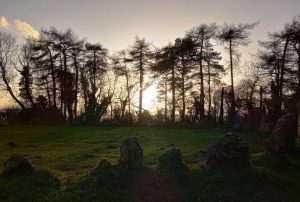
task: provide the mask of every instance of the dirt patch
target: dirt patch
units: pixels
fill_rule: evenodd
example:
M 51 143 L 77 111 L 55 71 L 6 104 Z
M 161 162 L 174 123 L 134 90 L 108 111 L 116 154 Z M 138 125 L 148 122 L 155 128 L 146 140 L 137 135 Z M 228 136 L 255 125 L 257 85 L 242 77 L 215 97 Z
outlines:
M 158 170 L 146 170 L 139 178 L 136 183 L 134 187 L 133 194 L 133 201 L 136 202 L 141 202 L 139 201 L 148 202 L 157 202 L 161 201 L 168 202 L 177 202 L 182 201 L 182 194 L 177 186 L 175 182 L 171 177 L 167 176 L 160 171 Z

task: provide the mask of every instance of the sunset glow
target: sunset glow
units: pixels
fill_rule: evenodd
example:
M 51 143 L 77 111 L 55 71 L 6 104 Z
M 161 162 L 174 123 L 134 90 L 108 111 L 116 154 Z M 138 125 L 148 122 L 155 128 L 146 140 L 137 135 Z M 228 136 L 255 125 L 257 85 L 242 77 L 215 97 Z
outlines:
M 157 91 L 155 83 L 154 85 L 152 85 L 145 90 L 143 96 L 143 108 L 152 112 L 154 112 L 156 110 L 155 107 L 155 103 L 157 99 Z

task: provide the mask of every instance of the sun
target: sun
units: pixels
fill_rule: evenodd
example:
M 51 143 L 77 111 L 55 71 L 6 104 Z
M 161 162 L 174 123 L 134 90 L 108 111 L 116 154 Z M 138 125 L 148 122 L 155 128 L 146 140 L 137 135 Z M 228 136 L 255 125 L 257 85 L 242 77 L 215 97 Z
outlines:
M 143 96 L 143 109 L 150 111 L 154 111 L 155 109 L 155 104 L 157 95 L 157 91 L 156 84 L 154 84 L 150 86 L 144 91 Z

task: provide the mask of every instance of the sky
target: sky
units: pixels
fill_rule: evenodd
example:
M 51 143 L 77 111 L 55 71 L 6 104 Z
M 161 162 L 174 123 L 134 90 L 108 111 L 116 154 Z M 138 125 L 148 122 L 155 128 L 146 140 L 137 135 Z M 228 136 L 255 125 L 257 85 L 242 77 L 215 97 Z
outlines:
M 240 49 L 242 54 L 241 63 L 244 63 L 257 49 L 257 41 L 266 39 L 267 33 L 278 31 L 283 27 L 285 23 L 291 21 L 296 15 L 300 15 L 300 0 L 159 0 L 50 0 L 0 0 L 0 29 L 14 32 L 18 35 L 29 36 L 36 36 L 41 28 L 46 28 L 54 26 L 60 29 L 71 28 L 81 37 L 86 39 L 91 42 L 99 42 L 112 52 L 122 49 L 126 49 L 134 40 L 137 35 L 144 38 L 155 46 L 160 47 L 174 41 L 177 37 L 181 37 L 190 29 L 202 23 L 208 23 L 215 22 L 221 25 L 224 23 L 251 23 L 259 21 L 259 24 L 252 33 L 251 38 L 252 43 L 247 47 Z

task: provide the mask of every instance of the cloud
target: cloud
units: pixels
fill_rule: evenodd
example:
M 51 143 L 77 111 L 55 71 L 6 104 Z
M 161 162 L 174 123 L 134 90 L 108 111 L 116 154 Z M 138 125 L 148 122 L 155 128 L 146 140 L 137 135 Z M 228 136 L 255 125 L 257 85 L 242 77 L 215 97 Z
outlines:
M 9 24 L 5 17 L 4 16 L 0 16 L 0 28 L 8 29 L 9 28 Z
M 15 20 L 14 21 L 14 28 L 24 36 L 27 37 L 38 38 L 39 36 L 39 32 L 35 30 L 32 26 L 24 21 L 22 21 L 18 19 L 17 19 Z

